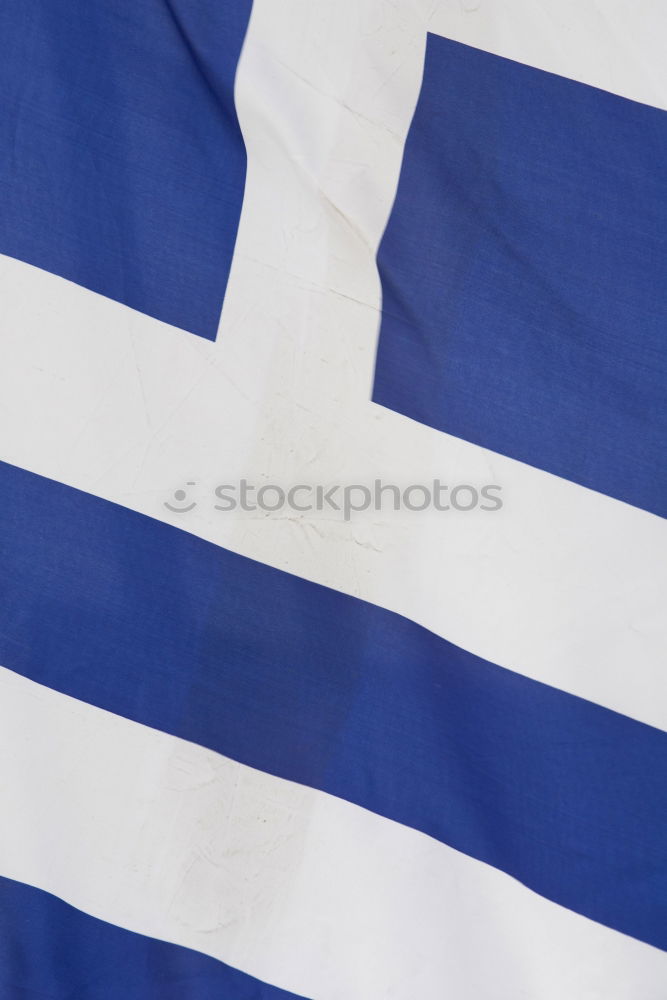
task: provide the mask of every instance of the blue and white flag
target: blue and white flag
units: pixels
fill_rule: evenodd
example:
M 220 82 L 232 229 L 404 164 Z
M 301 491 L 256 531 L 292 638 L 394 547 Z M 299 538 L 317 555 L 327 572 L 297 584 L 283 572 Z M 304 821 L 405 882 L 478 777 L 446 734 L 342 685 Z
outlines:
M 3 0 L 0 24 L 0 1000 L 664 1000 L 667 995 L 667 540 L 667 9 L 657 2 L 558 0 Z

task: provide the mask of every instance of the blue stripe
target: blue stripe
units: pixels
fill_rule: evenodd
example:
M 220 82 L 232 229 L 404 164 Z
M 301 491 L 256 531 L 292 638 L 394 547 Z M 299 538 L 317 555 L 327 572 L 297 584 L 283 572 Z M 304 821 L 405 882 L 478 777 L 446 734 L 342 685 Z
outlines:
M 429 35 L 422 90 L 407 142 L 396 200 L 378 257 L 383 293 L 383 310 L 373 400 L 416 420 L 663 516 L 667 515 L 667 280 L 667 113 L 437 36 Z
M 160 522 L 10 466 L 1 466 L 2 516 L 0 523 L 0 663 L 34 680 L 125 717 L 203 745 L 258 769 L 326 791 L 417 829 L 509 873 L 549 899 L 667 950 L 667 734 L 475 657 L 396 614 L 239 556 Z
M 188 949 L 142 936 L 87 915 L 44 891 L 0 877 L 0 994 L 4 1000 L 121 1000 L 291 1000 L 297 1000 L 295 995 L 265 984 L 214 959 Z
M 233 82 L 253 0 L 66 0 L 2 0 L 0 20 L 0 251 L 63 277 L 187 331 L 215 340 L 239 221 L 245 181 L 246 155 L 234 105 Z

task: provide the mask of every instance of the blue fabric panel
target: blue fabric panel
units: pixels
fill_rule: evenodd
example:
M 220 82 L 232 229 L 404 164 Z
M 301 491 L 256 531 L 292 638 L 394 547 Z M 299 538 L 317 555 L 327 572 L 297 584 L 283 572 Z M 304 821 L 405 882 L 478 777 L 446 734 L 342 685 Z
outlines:
M 434 35 L 429 34 L 422 90 L 406 145 L 396 200 L 378 255 L 383 294 L 383 310 L 373 400 L 421 422 L 660 515 L 667 514 L 667 226 L 667 113 Z
M 233 83 L 253 0 L 4 0 L 0 9 L 0 252 L 45 269 L 175 326 L 210 339 L 215 339 L 242 206 L 247 158 L 234 107 Z
M 234 554 L 169 525 L 5 464 L 0 467 L 0 663 L 45 685 L 128 718 L 208 747 L 259 769 L 331 793 L 417 829 L 510 874 L 551 900 L 667 950 L 667 734 L 473 656 L 397 614 Z
M 296 1000 L 295 995 L 265 984 L 212 958 L 182 947 L 148 938 L 87 915 L 42 890 L 0 877 L 0 996 L 6 1000 L 170 1000 Z

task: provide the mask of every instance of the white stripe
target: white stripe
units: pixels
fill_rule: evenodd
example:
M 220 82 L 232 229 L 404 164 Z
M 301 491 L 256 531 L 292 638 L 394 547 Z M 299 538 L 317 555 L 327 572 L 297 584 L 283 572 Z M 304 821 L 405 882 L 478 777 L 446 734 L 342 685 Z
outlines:
M 260 773 L 203 749 L 84 704 L 0 668 L 0 874 L 45 889 L 92 915 L 135 931 L 197 949 L 273 984 L 319 1000 L 372 1000 L 382 998 L 433 1000 L 591 1000 L 662 1000 L 667 979 L 667 955 L 544 900 L 505 875 L 413 831 L 336 798 Z
M 369 403 L 378 320 L 379 288 L 374 256 L 395 192 L 403 144 L 419 87 L 430 2 L 367 0 L 256 0 L 237 85 L 240 115 L 250 158 L 241 232 L 217 344 L 177 331 L 60 279 L 6 258 L 1 260 L 0 458 L 175 524 L 221 545 L 398 611 L 480 656 L 667 730 L 666 649 L 667 531 L 659 518 L 427 428 Z M 223 514 L 213 509 L 211 489 L 242 477 L 287 482 L 366 482 L 378 476 L 399 483 L 443 481 L 503 484 L 506 508 L 497 514 L 365 515 L 346 525 L 332 515 L 281 517 Z M 161 502 L 188 479 L 206 485 L 207 499 L 189 515 L 169 514 Z M 610 29 L 595 34 L 594 47 L 614 59 L 621 44 Z M 664 79 L 665 66 L 655 61 L 650 71 Z M 488 19 L 489 4 L 468 18 Z
M 664 50 L 667 33 L 667 6 L 659 0 L 605 0 L 604 4 L 591 0 L 506 0 L 500 3 L 489 0 L 437 0 L 429 24 L 429 30 L 469 45 L 657 107 L 667 110 L 667 74 L 665 70 Z

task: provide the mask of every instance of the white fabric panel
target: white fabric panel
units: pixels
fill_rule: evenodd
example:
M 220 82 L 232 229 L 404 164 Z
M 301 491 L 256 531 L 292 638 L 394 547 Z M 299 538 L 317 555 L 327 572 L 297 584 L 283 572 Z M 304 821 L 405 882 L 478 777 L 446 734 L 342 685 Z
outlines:
M 616 23 L 629 25 L 641 7 L 642 40 L 660 32 L 663 16 L 656 4 L 612 3 L 609 21 L 598 16 L 593 1 L 565 5 L 572 19 L 554 15 L 548 59 L 533 18 L 546 19 L 552 4 L 495 3 L 434 5 L 423 0 L 256 0 L 237 83 L 237 102 L 249 156 L 247 188 L 237 250 L 217 343 L 210 344 L 22 263 L 1 257 L 0 458 L 172 523 L 228 548 L 398 611 L 478 655 L 657 726 L 667 728 L 664 591 L 667 580 L 667 532 L 657 517 L 415 423 L 369 402 L 379 316 L 380 290 L 374 259 L 396 187 L 405 137 L 418 93 L 428 26 L 579 77 L 585 50 L 598 52 L 588 81 L 612 85 L 598 65 L 614 66 L 619 90 L 646 98 L 643 79 L 664 81 L 666 72 L 653 43 L 645 48 L 646 74 L 621 69 L 617 54 L 635 43 L 616 34 Z M 500 513 L 366 514 L 347 524 L 333 513 L 274 516 L 215 512 L 212 488 L 243 476 L 258 482 L 368 482 L 378 477 L 404 485 L 437 477 L 445 481 L 502 484 L 505 507 Z M 162 503 L 188 480 L 194 481 L 198 507 L 188 515 L 171 514 Z
M 90 706 L 0 668 L 0 874 L 47 890 L 86 912 L 120 926 L 207 953 L 268 982 L 318 1000 L 439 1000 L 450 996 L 460 1000 L 663 1000 L 667 971 L 667 955 L 546 901 L 509 877 L 405 827 L 323 793 L 263 774 L 206 750 Z

